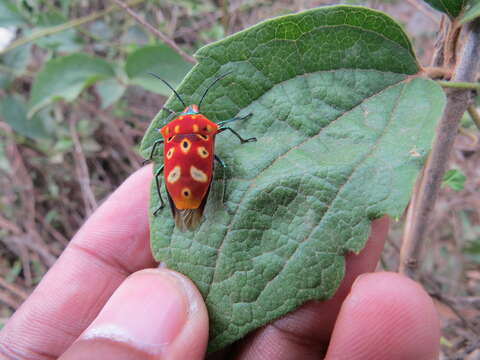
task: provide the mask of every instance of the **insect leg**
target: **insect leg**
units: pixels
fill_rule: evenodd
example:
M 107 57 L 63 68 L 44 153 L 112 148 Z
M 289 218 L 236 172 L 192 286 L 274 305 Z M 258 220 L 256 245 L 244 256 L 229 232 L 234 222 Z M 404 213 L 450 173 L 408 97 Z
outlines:
M 162 107 L 162 110 L 164 110 L 168 112 L 170 114 L 176 114 L 176 112 L 166 107 Z
M 177 116 L 178 113 L 168 108 L 164 107 L 163 106 L 162 110 L 165 110 L 169 112 L 169 114 L 165 122 L 167 123 L 171 121 L 175 116 Z
M 218 131 L 218 133 L 220 133 L 226 130 L 228 130 L 232 132 L 241 142 L 242 143 L 255 142 L 258 140 L 254 137 L 246 139 L 242 138 L 241 135 L 231 128 L 229 127 L 220 127 Z
M 161 195 L 161 188 L 160 190 L 161 182 L 160 175 L 161 175 L 164 169 L 164 165 L 162 165 L 156 173 L 155 175 L 156 187 L 157 191 L 160 201 L 160 205 L 158 209 L 157 208 L 153 214 L 155 216 L 157 216 L 158 212 L 165 206 L 163 199 Z
M 226 167 L 227 167 L 223 160 L 216 155 L 214 155 L 214 159 L 222 166 L 223 172 L 223 181 L 222 198 L 221 196 L 222 204 L 224 201 L 224 197 L 226 190 Z
M 142 162 L 142 165 L 144 165 L 149 162 L 153 159 L 153 156 L 158 145 L 162 144 L 165 141 L 162 139 L 158 139 L 160 140 L 155 141 L 151 151 L 149 157 Z

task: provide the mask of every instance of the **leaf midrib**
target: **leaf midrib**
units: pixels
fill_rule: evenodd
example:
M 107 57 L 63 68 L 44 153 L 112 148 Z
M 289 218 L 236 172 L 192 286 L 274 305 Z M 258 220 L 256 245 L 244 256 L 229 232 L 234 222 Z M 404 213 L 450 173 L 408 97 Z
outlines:
M 405 85 L 411 80 L 407 79 L 395 84 L 398 85 L 402 83 L 404 84 L 397 98 L 394 106 L 391 112 L 390 118 L 383 130 L 376 140 L 370 151 L 355 165 L 347 179 L 339 186 L 337 191 L 331 202 L 327 205 L 327 209 L 318 224 L 312 228 L 308 236 L 305 237 L 303 241 L 298 242 L 296 247 L 291 256 L 287 259 L 279 272 L 267 282 L 256 297 L 256 301 L 275 279 L 278 278 L 285 269 L 288 264 L 298 251 L 302 244 L 308 241 L 315 232 L 315 230 L 322 226 L 323 222 L 331 208 L 333 204 L 337 199 L 338 195 L 348 183 L 357 170 L 365 161 L 369 159 L 374 152 L 378 150 L 378 145 L 383 137 L 388 131 L 389 128 L 392 123 L 400 101 L 407 86 Z M 246 194 L 250 190 L 251 186 L 246 190 Z M 320 135 L 323 129 L 318 134 L 313 137 L 315 137 Z M 382 92 L 380 92 L 371 97 L 379 95 Z M 210 341 L 215 341 L 215 337 Z M 334 254 L 338 256 L 340 254 L 336 253 Z M 208 295 L 204 298 L 208 299 Z M 228 280 L 227 279 L 221 280 L 223 281 Z M 214 282 L 210 285 L 213 286 Z M 211 286 L 209 290 L 210 293 Z M 310 140 L 311 138 L 306 139 Z
M 207 300 L 213 285 L 216 283 L 215 278 L 217 275 L 218 266 L 217 265 L 226 238 L 231 231 L 231 227 L 235 221 L 243 202 L 247 198 L 247 194 L 251 191 L 252 187 L 256 180 L 279 160 L 287 156 L 289 152 L 294 150 L 311 140 L 319 136 L 331 125 L 348 114 L 366 101 L 380 95 L 389 89 L 402 83 L 406 83 L 410 81 L 410 79 L 406 78 L 394 84 L 387 86 L 380 91 L 365 98 L 359 103 L 354 106 L 349 110 L 343 113 L 336 118 L 332 119 L 332 121 L 321 129 L 316 135 L 310 137 L 306 137 L 303 141 L 289 148 L 281 155 L 276 158 L 267 166 L 263 169 L 259 171 L 255 178 L 249 179 L 250 183 L 243 196 L 238 204 L 234 213 L 231 217 L 231 219 L 227 226 L 223 236 L 222 241 L 217 250 L 217 255 L 215 260 L 214 271 L 211 282 L 208 285 L 208 290 L 205 296 Z M 319 225 L 324 218 L 329 209 L 327 209 L 319 224 Z M 383 135 L 383 134 L 377 138 L 380 139 Z M 326 206 L 330 209 L 330 204 Z M 340 189 L 344 184 L 338 189 Z

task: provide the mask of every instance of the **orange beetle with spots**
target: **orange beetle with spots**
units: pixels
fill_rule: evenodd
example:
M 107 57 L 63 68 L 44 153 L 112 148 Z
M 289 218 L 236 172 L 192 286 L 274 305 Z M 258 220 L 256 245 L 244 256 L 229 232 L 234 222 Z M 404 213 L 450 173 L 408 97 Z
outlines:
M 152 160 L 156 149 L 160 144 L 164 144 L 164 162 L 155 175 L 157 191 L 160 201 L 160 207 L 154 212 L 154 216 L 165 206 L 160 191 L 161 174 L 164 173 L 164 180 L 173 216 L 177 227 L 183 231 L 196 229 L 201 220 L 213 177 L 214 161 L 216 161 L 225 169 L 225 163 L 214 153 L 215 136 L 228 129 L 243 143 L 256 141 L 256 138 L 243 139 L 236 131 L 225 125 L 233 121 L 246 119 L 250 117 L 251 113 L 241 117 L 237 117 L 217 123 L 212 122 L 200 113 L 200 106 L 208 91 L 213 85 L 229 73 L 219 77 L 208 86 L 201 99 L 198 106 L 194 104 L 187 106 L 176 91 L 164 80 L 153 74 L 170 88 L 185 107 L 180 114 L 164 108 L 171 113 L 168 119 L 168 123 L 159 130 L 163 138 L 154 142 L 150 155 L 146 161 Z

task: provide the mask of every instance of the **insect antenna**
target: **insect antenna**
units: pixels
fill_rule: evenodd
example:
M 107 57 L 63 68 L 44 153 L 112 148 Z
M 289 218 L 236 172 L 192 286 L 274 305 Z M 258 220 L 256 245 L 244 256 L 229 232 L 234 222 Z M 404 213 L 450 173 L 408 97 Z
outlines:
M 202 96 L 202 97 L 198 105 L 199 113 L 200 111 L 201 105 L 204 99 L 211 87 L 217 83 L 217 82 L 233 72 L 234 71 L 231 71 L 226 73 L 222 75 L 221 75 L 214 80 L 207 88 Z
M 153 73 L 149 72 L 147 73 L 150 75 L 151 75 L 160 80 L 173 91 L 176 96 L 180 101 L 183 105 L 185 107 L 187 107 L 185 103 L 180 96 L 176 91 L 168 82 L 161 78 L 157 75 Z

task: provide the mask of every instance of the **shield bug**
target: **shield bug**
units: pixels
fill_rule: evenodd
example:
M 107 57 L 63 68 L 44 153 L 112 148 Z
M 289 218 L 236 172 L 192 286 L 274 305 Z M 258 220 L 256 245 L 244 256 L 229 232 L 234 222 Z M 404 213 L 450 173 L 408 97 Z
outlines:
M 211 121 L 201 113 L 201 105 L 209 90 L 220 80 L 229 74 L 228 73 L 216 78 L 207 88 L 203 94 L 198 105 L 193 104 L 188 107 L 172 86 L 155 74 L 151 74 L 160 80 L 173 91 L 175 95 L 185 108 L 182 112 L 178 113 L 166 108 L 163 109 L 170 112 L 166 125 L 159 129 L 162 138 L 155 141 L 152 147 L 148 161 L 153 159 L 157 147 L 163 144 L 164 161 L 155 174 L 156 187 L 160 202 L 159 208 L 153 213 L 155 217 L 164 206 L 164 202 L 161 195 L 161 176 L 163 172 L 166 190 L 171 209 L 177 228 L 183 231 L 196 229 L 201 220 L 213 178 L 214 162 L 218 162 L 225 172 L 226 165 L 215 153 L 214 147 L 216 135 L 228 130 L 240 140 L 241 144 L 257 141 L 254 137 L 245 139 L 238 133 L 227 125 L 232 122 L 246 119 L 252 116 L 252 112 L 242 117 L 236 117 L 216 123 Z

